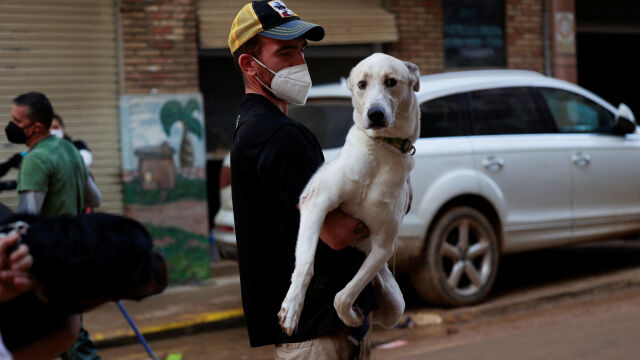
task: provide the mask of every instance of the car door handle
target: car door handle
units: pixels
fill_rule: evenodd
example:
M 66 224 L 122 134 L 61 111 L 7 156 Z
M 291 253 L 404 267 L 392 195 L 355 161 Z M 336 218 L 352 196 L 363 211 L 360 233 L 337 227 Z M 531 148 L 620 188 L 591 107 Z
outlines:
M 505 164 L 504 159 L 493 156 L 489 156 L 485 158 L 484 158 L 482 162 L 483 167 L 490 171 L 494 172 L 498 172 L 499 171 L 504 167 L 504 162 Z
M 571 158 L 574 164 L 575 164 L 579 167 L 583 168 L 589 165 L 591 160 L 589 155 L 579 152 L 578 153 L 574 153 Z

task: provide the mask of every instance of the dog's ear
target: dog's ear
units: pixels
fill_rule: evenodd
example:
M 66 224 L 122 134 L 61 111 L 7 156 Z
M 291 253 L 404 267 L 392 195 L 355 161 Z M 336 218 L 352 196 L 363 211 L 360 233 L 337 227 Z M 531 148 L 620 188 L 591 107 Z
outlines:
M 347 79 L 346 80 L 346 84 L 349 91 L 353 93 L 353 83 L 354 69 L 352 68 Z
M 412 85 L 413 91 L 417 92 L 418 90 L 419 92 L 420 84 L 420 74 L 418 66 L 412 62 L 404 61 L 405 66 L 408 68 L 410 77 L 409 75 L 410 82 Z

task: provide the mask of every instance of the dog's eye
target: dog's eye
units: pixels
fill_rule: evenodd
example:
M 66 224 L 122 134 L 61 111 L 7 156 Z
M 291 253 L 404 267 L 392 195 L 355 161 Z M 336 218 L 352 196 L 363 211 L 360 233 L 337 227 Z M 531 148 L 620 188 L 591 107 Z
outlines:
M 389 78 L 385 80 L 384 84 L 388 87 L 393 87 L 397 84 L 397 80 L 393 78 Z
M 365 81 L 359 81 L 358 84 L 357 83 L 359 89 L 365 89 L 367 85 L 367 82 Z

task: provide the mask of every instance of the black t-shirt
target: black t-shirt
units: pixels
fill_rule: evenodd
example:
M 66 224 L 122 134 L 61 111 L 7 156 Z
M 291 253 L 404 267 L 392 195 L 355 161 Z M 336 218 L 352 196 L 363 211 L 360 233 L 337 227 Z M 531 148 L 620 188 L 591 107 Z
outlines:
M 295 262 L 295 247 L 299 224 L 299 212 L 296 205 L 307 182 L 324 160 L 320 145 L 312 133 L 302 125 L 289 118 L 265 97 L 255 94 L 246 94 L 241 102 L 231 154 L 232 192 L 244 314 L 251 346 L 304 341 L 327 333 L 344 325 L 339 319 L 333 306 L 334 297 L 353 277 L 364 260 L 364 253 L 350 247 L 336 252 L 319 240 L 315 258 L 314 275 L 306 294 L 305 303 L 296 332 L 290 337 L 283 333 L 278 321 L 277 314 L 288 289 Z M 356 302 L 361 309 L 372 310 L 376 305 L 374 289 L 369 283 Z

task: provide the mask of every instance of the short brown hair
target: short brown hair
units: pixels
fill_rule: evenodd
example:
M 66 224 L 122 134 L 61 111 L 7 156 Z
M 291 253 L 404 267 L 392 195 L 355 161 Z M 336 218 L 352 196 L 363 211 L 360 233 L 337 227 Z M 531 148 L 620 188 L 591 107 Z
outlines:
M 248 40 L 236 50 L 233 54 L 234 62 L 237 69 L 240 70 L 238 60 L 241 54 L 247 54 L 252 56 L 257 59 L 259 58 L 262 48 L 262 36 L 257 35 L 252 38 Z

